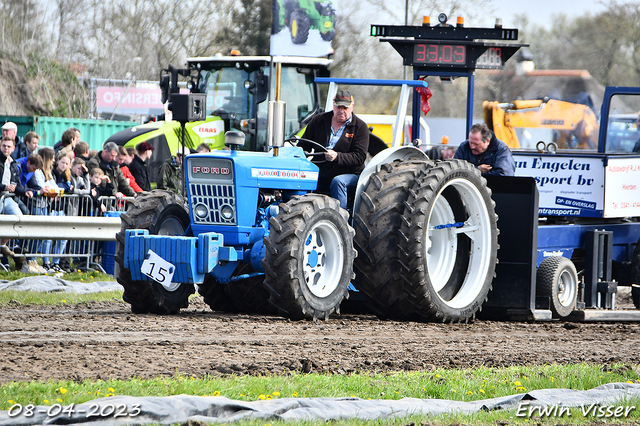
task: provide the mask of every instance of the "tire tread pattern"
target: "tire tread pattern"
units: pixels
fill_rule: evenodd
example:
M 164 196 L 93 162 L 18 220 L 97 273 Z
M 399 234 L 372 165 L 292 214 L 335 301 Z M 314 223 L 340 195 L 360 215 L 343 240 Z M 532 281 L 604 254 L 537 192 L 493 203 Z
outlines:
M 307 42 L 310 28 L 310 20 L 306 13 L 301 9 L 297 9 L 292 12 L 291 19 L 291 26 L 293 29 L 293 23 L 295 20 L 296 28 L 296 35 L 292 34 L 292 42 L 295 44 L 303 44 Z
M 371 175 L 368 185 L 361 194 L 359 211 L 355 213 L 353 222 L 356 232 L 355 243 L 358 253 L 354 265 L 357 275 L 356 287 L 365 297 L 367 306 L 379 317 L 387 318 L 408 319 L 413 315 L 412 306 L 407 302 L 400 274 L 399 252 L 398 245 L 403 238 L 400 232 L 402 218 L 409 190 L 421 172 L 433 166 L 433 162 L 429 160 L 409 160 L 383 164 L 378 172 Z

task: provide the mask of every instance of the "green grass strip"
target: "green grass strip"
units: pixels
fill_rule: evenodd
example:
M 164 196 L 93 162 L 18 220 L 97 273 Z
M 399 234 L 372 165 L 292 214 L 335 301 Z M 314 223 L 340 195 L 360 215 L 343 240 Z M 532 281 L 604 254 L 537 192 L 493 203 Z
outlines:
M 356 397 L 364 399 L 391 399 L 412 398 L 469 401 L 523 393 L 534 389 L 564 388 L 578 390 L 588 390 L 603 384 L 614 382 L 640 383 L 639 367 L 623 364 L 604 366 L 577 364 L 573 365 L 552 365 L 500 368 L 454 369 L 437 369 L 427 372 L 367 373 L 344 375 L 312 374 L 292 374 L 284 376 L 238 376 L 197 378 L 180 375 L 170 378 L 93 381 L 12 382 L 0 386 L 0 409 L 7 410 L 15 403 L 26 405 L 78 404 L 99 398 L 116 395 L 141 396 L 164 396 L 180 394 L 207 396 L 221 396 L 242 401 L 250 401 L 294 397 Z M 493 424 L 501 422 L 528 424 L 529 421 L 577 424 L 601 419 L 592 416 L 582 417 L 579 408 L 574 408 L 572 417 L 546 417 L 533 419 L 517 418 L 513 410 L 474 414 L 470 416 L 452 415 L 429 417 L 417 416 L 413 422 L 428 421 L 437 424 L 463 423 L 468 424 Z M 628 417 L 617 421 L 640 421 L 639 410 L 633 410 Z M 383 423 L 369 422 L 365 424 L 407 424 L 411 421 L 405 418 L 399 423 L 389 423 L 388 419 Z M 627 401 L 619 404 L 636 406 L 640 409 L 640 401 Z M 364 424 L 360 421 L 352 423 L 346 422 L 340 424 Z M 240 425 L 265 423 L 245 422 Z

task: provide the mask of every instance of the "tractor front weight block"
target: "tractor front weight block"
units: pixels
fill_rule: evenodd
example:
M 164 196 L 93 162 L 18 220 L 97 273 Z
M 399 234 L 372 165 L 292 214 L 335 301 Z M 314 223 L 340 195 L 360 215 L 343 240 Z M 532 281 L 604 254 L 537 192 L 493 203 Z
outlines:
M 178 283 L 202 283 L 206 274 L 210 273 L 222 261 L 238 261 L 237 251 L 232 247 L 223 247 L 223 235 L 215 232 L 203 233 L 195 237 L 150 235 L 147 230 L 132 229 L 125 232 L 125 252 L 124 267 L 130 269 L 132 279 L 136 281 L 149 281 L 149 277 L 141 272 L 143 264 L 147 257 L 150 250 L 160 257 L 174 266 L 175 270 L 172 281 Z

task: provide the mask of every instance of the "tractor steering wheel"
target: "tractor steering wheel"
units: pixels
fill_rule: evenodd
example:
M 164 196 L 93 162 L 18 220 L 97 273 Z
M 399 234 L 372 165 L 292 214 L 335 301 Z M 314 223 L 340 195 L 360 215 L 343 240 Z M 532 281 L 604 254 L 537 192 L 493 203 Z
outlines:
M 303 151 L 307 158 L 311 157 L 311 161 L 316 164 L 323 163 L 327 161 L 324 156 L 325 153 L 328 152 L 327 148 L 320 144 L 312 140 L 301 138 L 297 136 L 294 136 L 284 141 L 292 143 L 292 145 L 297 146 L 298 142 L 303 141 L 311 144 L 318 148 L 322 152 L 313 152 Z M 316 159 L 319 157 L 321 159 Z

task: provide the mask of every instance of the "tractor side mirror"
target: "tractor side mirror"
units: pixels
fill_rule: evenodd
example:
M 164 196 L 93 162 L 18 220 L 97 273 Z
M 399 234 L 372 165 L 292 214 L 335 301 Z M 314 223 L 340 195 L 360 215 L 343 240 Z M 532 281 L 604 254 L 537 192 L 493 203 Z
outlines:
M 262 103 L 266 100 L 268 96 L 269 84 L 269 79 L 267 75 L 261 74 L 257 74 L 255 81 L 255 88 L 256 104 Z
M 166 74 L 167 75 L 162 75 L 160 80 L 159 85 L 161 89 L 161 100 L 162 104 L 166 103 L 169 97 L 169 95 L 170 75 Z

